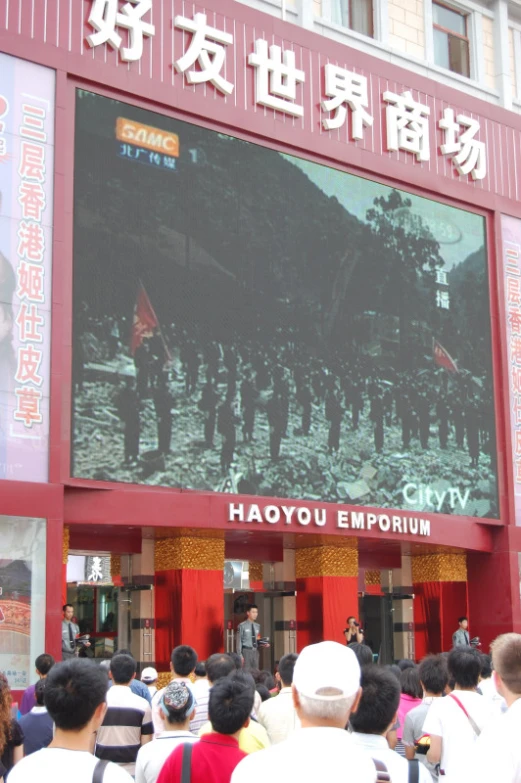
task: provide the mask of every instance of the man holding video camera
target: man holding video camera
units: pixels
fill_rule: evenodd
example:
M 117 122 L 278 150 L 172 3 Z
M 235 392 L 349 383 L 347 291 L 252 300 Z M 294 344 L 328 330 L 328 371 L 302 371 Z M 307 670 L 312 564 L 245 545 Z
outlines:
M 354 642 L 363 643 L 364 639 L 364 634 L 362 629 L 354 616 L 347 617 L 347 627 L 343 632 L 346 640 L 346 644 L 348 645 Z

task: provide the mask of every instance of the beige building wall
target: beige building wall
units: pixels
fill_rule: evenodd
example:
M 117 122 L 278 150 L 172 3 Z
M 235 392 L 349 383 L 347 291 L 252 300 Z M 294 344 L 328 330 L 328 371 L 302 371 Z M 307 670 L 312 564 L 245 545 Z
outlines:
M 515 64 L 514 41 L 514 32 L 512 28 L 509 28 L 509 57 L 510 77 L 512 89 L 512 97 L 515 98 L 517 97 L 517 84 Z
M 482 20 L 483 38 L 483 54 L 485 77 L 485 82 L 486 86 L 495 89 L 496 85 L 495 70 L 496 72 L 494 54 L 494 36 L 493 21 L 491 18 L 483 16 Z M 480 56 L 479 51 L 476 55 Z
M 423 0 L 388 0 L 389 45 L 393 48 L 420 59 L 425 59 L 425 39 L 424 6 Z

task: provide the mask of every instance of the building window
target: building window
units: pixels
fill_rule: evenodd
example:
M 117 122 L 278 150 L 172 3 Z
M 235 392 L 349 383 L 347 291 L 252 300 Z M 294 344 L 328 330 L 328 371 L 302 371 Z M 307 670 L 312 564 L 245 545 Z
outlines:
M 433 2 L 433 11 L 434 60 L 437 65 L 470 78 L 470 63 L 468 29 L 468 15 L 438 2 Z
M 372 0 L 331 0 L 331 19 L 333 23 L 341 25 L 366 36 L 373 37 L 373 7 Z

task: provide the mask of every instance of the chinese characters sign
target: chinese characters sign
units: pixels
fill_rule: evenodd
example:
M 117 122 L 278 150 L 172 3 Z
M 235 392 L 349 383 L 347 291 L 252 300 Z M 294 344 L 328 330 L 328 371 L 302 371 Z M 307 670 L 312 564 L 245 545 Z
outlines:
M 434 117 L 430 106 L 414 98 L 410 89 L 399 92 L 384 90 L 378 97 L 384 107 L 386 132 L 385 147 L 388 152 L 404 152 L 413 155 L 419 163 L 428 163 L 433 155 L 431 140 L 433 133 L 439 140 L 437 154 L 451 161 L 452 168 L 464 179 L 483 180 L 487 173 L 487 153 L 485 143 L 479 139 L 481 122 L 450 107 L 441 108 Z M 190 16 L 174 15 L 172 22 L 173 28 L 184 33 L 184 53 L 175 56 L 169 65 L 185 78 L 187 85 L 212 84 L 217 94 L 231 97 L 236 88 L 236 62 L 234 69 L 227 67 L 227 53 L 237 45 L 234 34 L 223 26 L 214 26 L 206 13 L 199 12 Z M 285 47 L 256 36 L 251 49 L 244 54 L 243 69 L 254 71 L 254 105 L 277 111 L 290 118 L 302 119 L 305 115 L 305 86 L 313 80 L 291 45 Z M 347 124 L 350 113 L 350 141 L 363 141 L 365 131 L 370 133 L 380 106 L 370 104 L 368 76 L 327 61 L 321 68 L 321 94 L 312 98 L 311 103 L 321 110 L 321 127 L 327 131 L 336 130 Z M 145 38 L 154 39 L 156 28 L 152 21 L 152 0 L 92 0 L 88 23 L 92 32 L 85 37 L 91 48 L 106 44 L 117 51 L 124 62 L 140 61 L 144 53 L 143 43 Z
M 509 394 L 513 468 L 514 496 L 516 524 L 521 526 L 521 220 L 503 215 L 501 219 L 502 227 L 504 288 L 509 378 Z
M 46 481 L 48 462 L 52 228 L 54 116 L 54 72 L 36 65 L 0 53 L 0 209 L 0 479 Z

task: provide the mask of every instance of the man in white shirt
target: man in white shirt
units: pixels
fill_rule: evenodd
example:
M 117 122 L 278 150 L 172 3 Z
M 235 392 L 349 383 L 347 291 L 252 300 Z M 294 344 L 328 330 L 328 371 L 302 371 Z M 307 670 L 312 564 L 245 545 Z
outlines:
M 201 730 L 208 722 L 208 711 L 210 691 L 214 683 L 235 671 L 235 666 L 229 655 L 225 653 L 217 653 L 212 655 L 207 659 L 205 667 L 206 677 L 198 679 L 191 687 L 196 701 L 196 710 L 195 715 L 190 724 L 190 731 L 195 734 L 199 734 Z
M 172 682 L 177 680 L 192 688 L 192 682 L 190 677 L 194 672 L 197 662 L 197 653 L 193 648 L 187 645 L 180 645 L 172 650 L 170 667 L 172 674 Z M 157 737 L 161 732 L 165 730 L 165 725 L 163 713 L 160 707 L 160 703 L 165 689 L 157 691 L 152 700 L 152 713 L 154 728 L 154 737 Z
M 49 746 L 22 759 L 10 772 L 9 783 L 34 783 L 38 781 L 52 781 L 58 783 L 92 783 L 94 771 L 98 764 L 103 766 L 103 783 L 132 783 L 132 779 L 128 773 L 112 762 L 100 762 L 91 752 L 93 736 L 102 723 L 106 709 L 106 696 L 108 684 L 106 672 L 87 659 L 72 658 L 54 666 L 47 677 L 45 692 L 45 705 L 55 724 L 55 736 Z
M 447 688 L 449 675 L 445 659 L 440 655 L 430 655 L 423 659 L 419 667 L 420 682 L 423 690 L 423 698 L 422 703 L 408 712 L 405 718 L 402 741 L 405 747 L 405 755 L 408 760 L 416 759 L 428 769 L 434 783 L 438 782 L 438 772 L 436 766 L 428 762 L 425 753 L 417 753 L 416 748 L 419 742 L 423 746 L 423 750 L 428 750 L 425 741 L 430 742 L 425 736 L 423 730 L 425 719 L 433 702 L 443 697 Z
M 483 731 L 476 745 L 475 766 L 471 779 L 477 783 L 488 783 L 493 780 L 502 783 L 521 783 L 521 635 L 510 633 L 498 637 L 492 644 L 493 678 L 497 690 L 505 700 L 508 708 L 506 713 L 497 715 Z
M 335 642 L 327 641 L 305 647 L 295 665 L 292 688 L 294 703 L 302 728 L 292 734 L 286 741 L 251 755 L 241 761 L 232 774 L 231 783 L 287 783 L 294 780 L 300 783 L 315 783 L 322 780 L 328 783 L 345 783 L 348 768 L 356 770 L 356 783 L 376 783 L 376 770 L 372 760 L 356 744 L 345 728 L 352 710 L 356 710 L 361 695 L 360 682 L 360 667 L 354 653 L 346 647 Z
M 290 653 L 280 659 L 277 675 L 281 683 L 282 687 L 278 695 L 263 702 L 260 707 L 257 715 L 259 723 L 265 727 L 272 745 L 278 744 L 288 738 L 295 730 L 301 726 L 293 703 L 292 686 L 294 669 L 298 655 Z
M 440 768 L 445 776 L 445 783 L 460 783 L 468 779 L 469 768 L 474 758 L 477 738 L 491 717 L 491 703 L 476 691 L 481 668 L 480 653 L 472 648 L 456 647 L 448 657 L 449 677 L 455 681 L 454 691 L 446 697 L 433 702 L 426 717 L 423 729 L 424 733 L 430 735 L 430 748 L 426 759 L 433 764 L 440 763 Z
M 400 700 L 400 684 L 393 673 L 385 669 L 370 664 L 362 670 L 362 696 L 356 712 L 350 717 L 350 726 L 353 732 L 352 736 L 357 746 L 365 751 L 373 762 L 381 762 L 390 776 L 392 783 L 409 783 L 409 763 L 420 764 L 415 761 L 409 762 L 389 747 L 386 736 L 391 727 L 396 723 L 398 707 Z M 422 766 L 418 768 L 418 783 L 431 783 L 430 773 Z M 348 769 L 355 772 L 355 780 L 357 770 L 349 763 Z
M 165 688 L 160 704 L 166 723 L 166 729 L 151 743 L 142 747 L 138 753 L 136 762 L 135 779 L 136 783 L 156 783 L 164 763 L 176 747 L 180 744 L 197 742 L 198 738 L 189 731 L 190 722 L 195 714 L 195 702 L 193 693 L 187 686 L 178 681 L 173 681 Z

